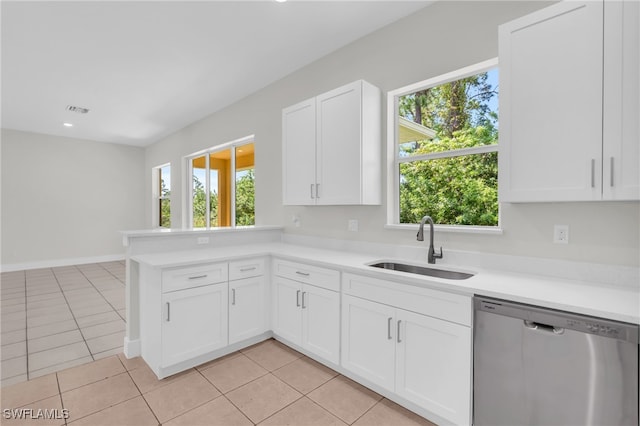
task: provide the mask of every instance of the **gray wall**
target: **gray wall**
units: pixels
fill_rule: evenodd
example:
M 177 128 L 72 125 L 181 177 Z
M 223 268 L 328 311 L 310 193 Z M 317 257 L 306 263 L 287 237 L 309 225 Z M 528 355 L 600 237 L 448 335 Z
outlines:
M 145 227 L 143 198 L 146 194 L 145 177 L 144 161 L 144 149 L 140 148 L 2 129 L 2 180 L 1 235 L 3 269 L 8 265 L 32 266 L 80 261 L 94 257 L 125 256 L 119 231 Z
M 415 244 L 415 231 L 385 229 L 387 206 L 347 207 L 283 207 L 281 203 L 281 108 L 357 79 L 364 79 L 380 87 L 383 93 L 497 56 L 497 28 L 500 24 L 545 6 L 544 2 L 466 2 L 451 1 L 437 3 L 355 42 L 319 60 L 231 106 L 185 128 L 148 148 L 146 158 L 146 170 L 169 161 L 172 165 L 172 195 L 173 227 L 180 227 L 182 223 L 185 170 L 184 155 L 252 134 L 256 134 L 256 204 L 258 224 L 284 224 L 287 232 L 338 238 L 406 244 Z M 503 235 L 495 235 L 440 232 L 436 236 L 436 243 L 447 249 L 473 250 L 489 252 L 637 266 L 640 262 L 639 237 L 640 204 L 636 202 L 607 202 L 503 205 L 501 211 Z M 553 224 L 566 224 L 570 226 L 570 245 L 552 244 Z M 347 219 L 359 219 L 360 232 L 347 232 Z M 150 227 L 150 191 L 146 191 L 145 203 L 147 223 Z M 301 227 L 293 227 L 292 215 L 300 216 Z M 146 188 L 150 187 L 150 173 L 146 173 Z M 382 133 L 386 136 L 386 122 Z M 386 117 L 385 104 L 382 117 Z

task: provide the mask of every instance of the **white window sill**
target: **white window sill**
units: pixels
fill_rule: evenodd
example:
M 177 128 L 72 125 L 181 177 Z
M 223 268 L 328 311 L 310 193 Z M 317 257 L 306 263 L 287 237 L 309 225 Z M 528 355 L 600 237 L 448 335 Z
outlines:
M 460 225 L 435 225 L 434 228 L 436 232 L 446 232 L 459 233 L 478 234 L 501 235 L 503 234 L 503 229 L 499 227 L 468 226 Z M 383 227 L 386 229 L 399 230 L 412 231 L 417 232 L 419 224 L 387 224 Z

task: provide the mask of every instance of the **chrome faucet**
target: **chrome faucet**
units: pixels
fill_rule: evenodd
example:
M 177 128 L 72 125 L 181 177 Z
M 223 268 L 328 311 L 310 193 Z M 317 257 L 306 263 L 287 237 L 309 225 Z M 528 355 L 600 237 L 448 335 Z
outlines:
M 434 223 L 431 217 L 427 215 L 422 218 L 417 235 L 417 241 L 424 241 L 424 226 L 427 221 L 430 227 L 430 243 L 428 251 L 428 264 L 435 264 L 437 259 L 442 259 L 443 257 L 442 247 L 441 246 L 439 254 L 436 254 L 434 248 Z

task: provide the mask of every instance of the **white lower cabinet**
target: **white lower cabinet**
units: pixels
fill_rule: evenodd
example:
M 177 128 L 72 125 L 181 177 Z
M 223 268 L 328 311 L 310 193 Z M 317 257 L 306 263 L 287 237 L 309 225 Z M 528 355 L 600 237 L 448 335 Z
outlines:
M 166 293 L 162 295 L 162 304 L 164 308 L 164 314 L 161 330 L 161 338 L 162 366 L 166 367 L 227 346 L 227 282 Z
M 287 340 L 332 363 L 339 364 L 340 350 L 340 292 L 333 289 L 339 289 L 339 272 L 276 259 L 273 266 L 274 273 L 272 285 L 272 329 L 274 334 Z
M 340 293 L 276 276 L 273 282 L 273 320 L 272 327 L 275 334 L 335 364 L 339 364 L 340 324 Z
M 229 345 L 260 334 L 266 331 L 265 310 L 264 302 L 265 298 L 265 278 L 261 276 L 229 281 Z
M 469 327 L 349 295 L 342 295 L 342 364 L 344 368 L 455 424 L 468 424 L 470 420 L 471 386 L 471 331 Z

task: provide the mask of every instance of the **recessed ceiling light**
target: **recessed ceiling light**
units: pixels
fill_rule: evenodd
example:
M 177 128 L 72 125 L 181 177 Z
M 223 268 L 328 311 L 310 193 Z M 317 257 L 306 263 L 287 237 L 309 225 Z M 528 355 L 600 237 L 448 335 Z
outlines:
M 71 123 L 66 122 L 62 124 L 66 127 L 73 127 L 73 124 Z
M 276 0 L 276 2 L 281 3 L 283 3 L 287 1 L 288 0 Z

